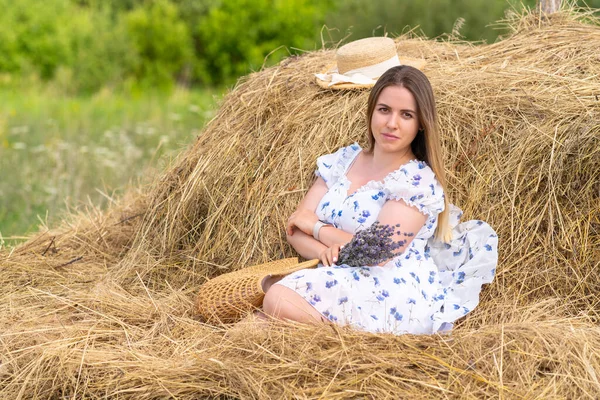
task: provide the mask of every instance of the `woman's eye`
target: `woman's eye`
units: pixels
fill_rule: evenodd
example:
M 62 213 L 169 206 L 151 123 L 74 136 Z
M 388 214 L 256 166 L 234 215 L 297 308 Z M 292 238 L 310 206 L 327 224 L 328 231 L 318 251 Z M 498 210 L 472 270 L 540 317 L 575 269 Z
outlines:
M 408 118 L 412 118 L 412 114 L 407 112 L 405 112 L 404 115 L 404 117 L 408 119 Z
M 381 107 L 383 108 L 379 108 L 378 111 L 381 112 L 386 112 L 387 110 L 387 108 Z

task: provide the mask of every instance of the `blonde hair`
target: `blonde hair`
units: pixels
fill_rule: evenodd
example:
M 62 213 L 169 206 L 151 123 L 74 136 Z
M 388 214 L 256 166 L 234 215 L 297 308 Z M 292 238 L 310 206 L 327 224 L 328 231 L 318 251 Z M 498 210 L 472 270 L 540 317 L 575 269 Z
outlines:
M 411 150 L 418 159 L 427 163 L 433 171 L 444 192 L 444 211 L 439 214 L 435 235 L 436 239 L 446 242 L 451 241 L 451 232 L 449 224 L 449 198 L 447 192 L 446 180 L 441 143 L 438 118 L 432 87 L 426 76 L 419 70 L 413 67 L 403 65 L 388 69 L 376 82 L 369 95 L 367 113 L 367 130 L 369 145 L 366 152 L 373 152 L 375 142 L 371 127 L 371 120 L 378 99 L 383 89 L 389 86 L 398 86 L 403 87 L 410 91 L 414 97 L 417 104 L 417 115 L 420 128 L 415 138 L 411 144 Z

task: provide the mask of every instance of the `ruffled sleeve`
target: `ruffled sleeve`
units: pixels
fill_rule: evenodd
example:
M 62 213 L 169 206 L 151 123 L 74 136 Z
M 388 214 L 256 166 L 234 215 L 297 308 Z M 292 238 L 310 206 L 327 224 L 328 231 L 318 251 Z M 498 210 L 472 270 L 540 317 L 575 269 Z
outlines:
M 361 149 L 357 142 L 349 146 L 340 148 L 339 150 L 334 153 L 323 155 L 317 159 L 317 170 L 315 171 L 315 175 L 322 178 L 326 183 L 328 188 L 332 187 L 339 179 L 340 177 L 344 175 L 348 167 L 356 155 Z
M 388 200 L 402 200 L 410 206 L 416 207 L 420 212 L 434 218 L 445 209 L 443 190 L 431 168 L 424 161 L 412 161 L 407 164 L 388 176 L 385 181 L 385 189 Z

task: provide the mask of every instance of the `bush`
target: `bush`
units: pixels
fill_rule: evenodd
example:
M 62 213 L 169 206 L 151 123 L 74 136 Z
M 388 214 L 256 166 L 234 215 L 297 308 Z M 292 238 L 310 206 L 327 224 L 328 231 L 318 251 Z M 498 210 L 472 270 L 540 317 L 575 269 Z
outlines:
M 440 35 L 452 33 L 455 23 L 462 18 L 464 23 L 457 24 L 459 35 L 468 40 L 485 40 L 493 43 L 503 32 L 488 25 L 503 18 L 506 10 L 512 8 L 519 10 L 523 7 L 535 8 L 537 0 L 471 0 L 467 1 L 437 0 L 417 0 L 406 2 L 394 0 L 337 0 L 336 5 L 326 16 L 326 25 L 331 29 L 330 40 L 335 43 L 341 40 L 349 41 L 372 36 L 380 36 L 387 32 L 393 35 L 400 34 L 408 27 L 412 28 L 417 27 L 428 37 L 436 37 Z M 600 7 L 600 0 L 577 0 L 576 4 L 582 6 L 586 4 L 593 8 Z
M 269 65 L 300 49 L 315 49 L 323 24 L 336 29 L 329 38 L 335 43 L 343 39 L 347 41 L 385 33 L 399 34 L 408 26 L 418 26 L 429 38 L 451 32 L 458 18 L 464 18 L 464 23 L 458 33 L 466 39 L 494 41 L 501 32 L 485 26 L 503 17 L 504 10 L 512 5 L 519 10 L 522 0 L 417 0 L 409 2 L 390 0 L 98 0 L 0 0 L 0 74 L 16 77 L 51 80 L 70 92 L 93 92 L 104 86 L 114 87 L 118 86 L 169 89 L 177 81 L 188 84 L 207 83 L 228 84 L 252 70 L 258 70 L 265 62 Z M 600 0 L 587 0 L 590 7 L 600 7 Z M 537 0 L 523 0 L 525 6 L 534 7 Z M 577 0 L 577 4 L 584 5 L 584 0 Z
M 393 35 L 400 34 L 408 27 L 413 28 L 417 26 L 429 37 L 436 37 L 444 33 L 452 33 L 456 21 L 460 18 L 465 19 L 459 32 L 467 40 L 485 40 L 494 41 L 500 33 L 487 25 L 503 18 L 505 10 L 513 6 L 520 8 L 521 0 L 477 0 L 463 1 L 441 0 L 417 0 L 409 2 L 400 2 L 392 0 L 375 0 L 371 1 L 357 0 L 338 0 L 337 10 L 328 14 L 326 18 L 327 27 L 338 29 L 332 33 L 332 41 L 338 41 L 350 34 L 348 40 L 354 40 L 365 37 L 374 36 L 380 36 L 387 32 Z M 526 5 L 535 6 L 535 0 L 524 0 Z
M 131 39 L 137 55 L 137 60 L 134 70 L 134 76 L 145 85 L 162 88 L 168 88 L 172 86 L 176 78 L 182 74 L 186 66 L 191 62 L 193 55 L 193 49 L 190 34 L 187 27 L 180 17 L 176 6 L 168 0 L 158 0 L 147 4 L 143 7 L 135 9 L 126 14 L 125 18 L 128 34 Z
M 68 64 L 72 55 L 70 49 L 70 40 L 68 32 L 68 22 L 74 6 L 67 0 L 48 0 L 40 3 L 34 0 L 22 0 L 14 2 L 9 0 L 0 0 L 0 70 L 11 72 L 27 71 L 32 69 L 45 79 L 51 78 L 59 65 Z
M 89 93 L 94 92 L 103 87 L 119 87 L 127 76 L 132 74 L 137 62 L 135 48 L 129 36 L 124 21 L 120 18 L 114 21 L 110 13 L 110 8 L 96 11 L 87 10 L 79 12 L 73 19 L 71 23 L 71 30 L 73 61 L 70 66 L 75 87 L 75 91 Z
M 274 50 L 282 46 L 287 48 L 269 56 L 268 64 L 273 64 L 296 50 L 292 48 L 314 48 L 314 37 L 324 20 L 324 13 L 330 1 L 305 0 L 229 0 L 211 8 L 206 16 L 200 20 L 197 26 L 198 47 L 198 57 L 204 60 L 205 71 L 202 76 L 215 82 L 230 82 L 238 76 L 244 75 L 251 70 L 257 70 L 263 65 L 266 56 Z

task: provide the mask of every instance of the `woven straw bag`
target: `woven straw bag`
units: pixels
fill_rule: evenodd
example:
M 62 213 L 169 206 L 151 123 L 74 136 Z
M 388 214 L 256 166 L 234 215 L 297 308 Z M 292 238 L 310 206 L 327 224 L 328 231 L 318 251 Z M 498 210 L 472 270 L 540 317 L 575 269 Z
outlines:
M 299 264 L 297 258 L 288 258 L 257 265 L 221 275 L 204 283 L 200 288 L 196 303 L 198 313 L 208 322 L 217 322 L 230 323 L 238 320 L 249 311 L 262 305 L 265 294 L 262 288 L 262 283 L 265 278 L 271 276 L 284 276 L 302 269 L 315 267 L 320 260 L 314 259 Z

